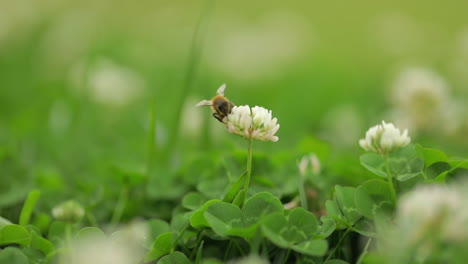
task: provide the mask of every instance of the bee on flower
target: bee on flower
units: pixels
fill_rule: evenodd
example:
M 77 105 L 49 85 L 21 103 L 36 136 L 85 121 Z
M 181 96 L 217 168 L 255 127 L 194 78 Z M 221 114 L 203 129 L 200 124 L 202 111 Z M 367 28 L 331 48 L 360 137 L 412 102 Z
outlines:
M 213 116 L 219 121 L 225 124 L 229 133 L 239 135 L 249 140 L 271 141 L 275 142 L 279 139 L 275 134 L 279 129 L 280 126 L 277 119 L 272 117 L 272 111 L 259 106 L 251 107 L 247 105 L 240 106 L 236 106 L 224 96 L 226 87 L 224 83 L 217 91 L 217 95 L 210 100 L 202 100 L 195 106 L 210 106 L 213 112 Z
M 247 158 L 247 173 L 244 182 L 244 188 L 240 191 L 244 194 L 239 193 L 240 197 L 242 197 L 239 203 L 243 205 L 249 189 L 252 167 L 252 146 L 253 140 L 268 141 L 276 142 L 279 138 L 275 135 L 280 127 L 277 118 L 273 118 L 272 111 L 259 106 L 251 107 L 247 105 L 236 106 L 225 97 L 224 93 L 226 86 L 222 85 L 217 91 L 217 95 L 210 100 L 203 100 L 196 105 L 199 106 L 211 106 L 213 112 L 213 116 L 219 121 L 225 124 L 227 131 L 230 133 L 244 137 L 248 141 Z
M 217 95 L 210 100 L 203 100 L 199 102 L 196 106 L 210 106 L 213 112 L 213 116 L 219 121 L 223 123 L 226 123 L 225 119 L 231 112 L 234 106 L 234 104 L 227 99 L 224 95 L 225 94 L 226 84 L 224 84 L 219 87 L 217 91 Z

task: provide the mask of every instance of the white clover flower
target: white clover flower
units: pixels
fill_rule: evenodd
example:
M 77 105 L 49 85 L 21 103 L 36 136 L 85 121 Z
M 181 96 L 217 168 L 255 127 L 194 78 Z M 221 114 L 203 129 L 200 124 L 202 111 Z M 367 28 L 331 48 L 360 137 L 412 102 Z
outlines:
M 246 105 L 242 106 L 237 106 L 233 107 L 232 112 L 228 116 L 226 125 L 228 132 L 241 136 L 247 139 L 252 139 L 264 141 L 271 141 L 275 142 L 279 139 L 275 134 L 281 126 L 277 122 L 277 118 L 272 118 L 271 110 L 268 110 L 262 107 L 256 106 L 252 108 Z
M 461 188 L 457 188 L 445 186 L 423 186 L 416 189 L 401 198 L 397 212 L 397 224 L 401 231 L 407 235 L 411 243 L 419 243 L 421 239 L 425 238 L 427 234 L 437 233 L 440 239 L 447 241 L 464 241 L 468 239 L 468 233 L 465 228 L 468 224 L 468 208 L 466 202 L 466 196 Z
M 128 105 L 140 97 L 146 87 L 144 81 L 138 73 L 129 68 L 120 65 L 110 60 L 102 59 L 95 64 L 91 69 L 88 76 L 89 90 L 91 97 L 95 102 L 113 107 L 123 107 Z
M 392 97 L 394 104 L 401 108 L 405 108 L 409 111 L 413 111 L 430 110 L 431 107 L 439 107 L 445 103 L 449 98 L 449 90 L 446 81 L 436 73 L 427 68 L 408 68 L 403 70 L 397 78 L 392 87 Z
M 85 211 L 83 207 L 77 202 L 73 200 L 68 200 L 70 201 L 63 202 L 52 209 L 52 214 L 54 218 L 60 221 L 77 222 L 81 220 L 85 214 Z
M 116 241 L 111 238 L 96 236 L 90 236 L 83 239 L 73 241 L 69 250 L 69 254 L 64 254 L 59 257 L 58 263 L 63 264 L 86 264 L 91 263 L 114 264 L 126 264 L 141 263 L 144 255 L 142 249 L 138 248 L 132 240 L 124 241 Z
M 320 161 L 316 155 L 312 153 L 303 157 L 302 158 L 299 163 L 298 166 L 299 171 L 301 175 L 305 175 L 309 169 L 315 174 L 319 174 L 321 170 L 321 165 Z
M 410 138 L 408 135 L 408 131 L 405 129 L 403 133 L 391 123 L 386 123 L 382 120 L 382 124 L 370 128 L 366 133 L 366 137 L 358 142 L 362 148 L 367 151 L 370 151 L 382 154 L 387 154 L 398 148 L 406 146 L 410 143 Z
M 393 105 L 392 114 L 398 125 L 403 123 L 414 132 L 418 131 L 439 130 L 445 127 L 448 119 L 449 120 L 454 118 L 446 118 L 447 111 L 453 103 L 451 98 L 449 89 L 445 79 L 430 69 L 414 67 L 405 69 L 398 75 L 391 88 L 391 98 Z
M 229 261 L 228 264 L 266 264 L 270 263 L 268 260 L 257 255 L 253 254 L 247 256 L 233 260 Z

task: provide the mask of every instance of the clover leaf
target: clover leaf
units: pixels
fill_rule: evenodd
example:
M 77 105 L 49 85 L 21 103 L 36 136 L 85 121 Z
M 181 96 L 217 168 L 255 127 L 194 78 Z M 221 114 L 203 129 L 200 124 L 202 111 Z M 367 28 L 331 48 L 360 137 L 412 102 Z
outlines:
M 282 213 L 283 209 L 282 205 L 278 198 L 269 193 L 263 192 L 255 195 L 248 199 L 242 209 L 233 204 L 222 202 L 213 203 L 209 206 L 204 215 L 207 221 L 214 232 L 223 237 L 232 236 L 236 236 L 246 238 L 246 239 L 251 238 L 255 235 L 259 222 L 263 218 L 272 213 Z
M 315 236 L 319 230 L 317 219 L 312 213 L 308 212 L 302 208 L 297 208 L 292 210 L 288 216 L 278 213 L 271 214 L 262 222 L 262 232 L 271 242 L 280 247 L 293 250 L 297 252 L 313 256 L 322 256 L 326 253 L 328 246 L 326 240 L 319 238 L 318 240 Z

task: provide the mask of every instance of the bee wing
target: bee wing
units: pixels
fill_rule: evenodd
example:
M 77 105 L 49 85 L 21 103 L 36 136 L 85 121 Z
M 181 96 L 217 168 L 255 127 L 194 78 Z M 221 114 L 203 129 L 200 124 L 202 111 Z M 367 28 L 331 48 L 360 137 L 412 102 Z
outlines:
M 226 84 L 222 84 L 217 90 L 217 95 L 222 96 L 224 96 L 224 93 L 226 88 Z
M 204 100 L 200 101 L 200 102 L 195 105 L 197 106 L 211 106 L 212 104 L 213 103 L 209 100 Z

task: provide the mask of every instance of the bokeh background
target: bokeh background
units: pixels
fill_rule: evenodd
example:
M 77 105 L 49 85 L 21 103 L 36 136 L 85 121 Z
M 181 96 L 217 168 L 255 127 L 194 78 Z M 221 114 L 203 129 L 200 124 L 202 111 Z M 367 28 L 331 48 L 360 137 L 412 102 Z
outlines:
M 163 1 L 93 0 L 75 1 L 41 0 L 1 0 L 0 5 L 0 205 L 4 214 L 14 215 L 26 193 L 33 188 L 40 188 L 46 194 L 41 205 L 46 210 L 65 198 L 78 197 L 89 209 L 101 208 L 95 212 L 98 220 L 108 219 L 117 197 L 122 194 L 123 185 L 141 184 L 140 178 L 150 177 L 148 185 L 132 192 L 135 204 L 127 206 L 124 217 L 146 214 L 160 216 L 164 210 L 148 212 L 138 202 L 138 197 L 148 195 L 153 202 L 168 208 L 193 186 L 206 190 L 217 188 L 197 185 L 227 171 L 230 177 L 242 172 L 245 159 L 245 141 L 225 132 L 223 126 L 212 117 L 209 109 L 193 107 L 199 100 L 212 98 L 220 84 L 227 83 L 226 96 L 236 104 L 258 105 L 271 109 L 281 125 L 278 143 L 255 142 L 256 161 L 271 164 L 257 167 L 256 175 L 277 174 L 277 181 L 295 169 L 299 156 L 314 151 L 337 182 L 352 184 L 369 175 L 359 165 L 358 154 L 362 152 L 357 143 L 369 127 L 386 120 L 408 129 L 413 141 L 428 147 L 439 148 L 454 156 L 467 157 L 468 107 L 468 3 L 459 0 L 439 1 L 244 1 Z

